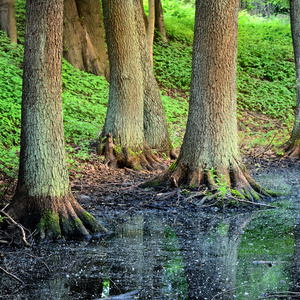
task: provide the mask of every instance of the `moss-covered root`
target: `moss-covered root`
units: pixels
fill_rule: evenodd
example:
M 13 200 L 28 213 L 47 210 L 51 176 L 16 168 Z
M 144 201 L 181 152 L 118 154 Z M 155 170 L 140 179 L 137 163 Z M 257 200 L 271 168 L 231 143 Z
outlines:
M 227 169 L 219 167 L 214 168 L 210 170 L 205 169 L 195 170 L 190 170 L 188 166 L 182 164 L 175 161 L 165 172 L 142 184 L 143 187 L 152 186 L 168 185 L 177 187 L 182 185 L 187 186 L 196 187 L 201 185 L 205 185 L 210 189 L 216 189 L 220 188 L 220 185 L 227 186 L 229 194 L 231 192 L 233 196 L 238 196 L 253 201 L 259 201 L 266 197 L 272 197 L 280 195 L 278 194 L 267 190 L 261 187 L 256 181 L 251 178 L 246 169 L 242 164 L 238 164 L 235 160 Z
M 92 236 L 105 234 L 108 232 L 106 228 L 91 215 L 82 208 L 75 200 L 72 195 L 68 202 L 65 202 L 59 210 L 54 212 L 49 209 L 44 211 L 42 215 L 41 219 L 37 227 L 37 233 L 40 240 L 54 240 L 58 238 L 62 238 L 69 239 L 67 238 L 84 239 L 91 239 Z
M 134 151 L 128 147 L 122 147 L 114 144 L 112 135 L 108 134 L 103 145 L 101 153 L 103 154 L 105 158 L 104 163 L 108 166 L 114 168 L 121 168 L 125 167 L 133 169 L 137 171 L 144 169 L 144 170 L 148 170 L 165 169 L 166 167 L 163 162 L 159 157 L 152 152 L 146 144 L 139 149 Z
M 34 232 L 35 237 L 40 241 L 53 241 L 61 238 L 68 239 L 90 239 L 94 236 L 100 236 L 108 233 L 107 229 L 91 215 L 82 208 L 71 194 L 61 197 L 37 197 L 37 198 L 28 196 L 22 199 L 18 197 L 14 198 L 11 204 L 8 208 L 11 215 L 23 225 L 30 230 Z

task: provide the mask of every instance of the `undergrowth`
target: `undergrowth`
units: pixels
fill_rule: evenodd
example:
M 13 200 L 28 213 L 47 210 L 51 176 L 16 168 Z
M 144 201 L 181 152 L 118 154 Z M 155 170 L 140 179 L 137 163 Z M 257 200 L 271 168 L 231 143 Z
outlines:
M 287 140 L 293 122 L 296 96 L 295 89 L 295 70 L 289 21 L 287 17 L 279 17 L 265 18 L 254 16 L 250 16 L 245 12 L 241 12 L 239 16 L 237 91 L 239 125 L 242 149 L 248 153 L 253 148 L 266 147 L 279 152 L 282 141 Z M 162 99 L 173 144 L 178 149 L 181 145 L 188 113 L 188 100 L 191 77 L 191 68 L 194 16 L 194 1 L 166 1 L 162 1 L 164 11 L 165 23 L 170 42 L 166 44 L 156 41 L 154 45 L 154 69 L 156 77 L 162 92 Z M 104 123 L 108 96 L 109 85 L 104 79 L 75 69 L 64 60 L 62 81 L 63 87 L 63 106 L 65 134 L 71 167 L 80 158 L 87 159 L 89 152 L 89 140 L 96 138 Z M 0 170 L 10 176 L 16 175 L 20 137 L 20 120 L 23 48 L 25 19 L 25 0 L 16 0 L 16 12 L 19 44 L 17 48 L 10 47 L 7 37 L 0 31 L 0 112 L 2 117 L 0 121 Z

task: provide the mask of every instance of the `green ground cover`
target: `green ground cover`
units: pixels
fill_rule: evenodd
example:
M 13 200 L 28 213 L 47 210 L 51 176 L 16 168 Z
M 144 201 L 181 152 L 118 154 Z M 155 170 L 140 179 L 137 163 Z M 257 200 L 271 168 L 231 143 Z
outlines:
M 272 141 L 273 150 L 277 152 L 281 151 L 279 145 L 287 139 L 292 125 L 296 99 L 295 88 L 295 71 L 292 44 L 289 21 L 286 16 L 268 18 L 252 17 L 245 12 L 241 12 L 239 18 L 238 63 L 238 77 L 237 81 L 238 93 L 238 111 L 240 135 L 243 141 L 241 145 L 242 149 L 249 152 L 254 147 L 264 147 Z M 188 100 L 191 71 L 192 46 L 194 19 L 194 6 L 185 2 L 163 1 L 166 27 L 170 42 L 166 44 L 156 41 L 154 45 L 154 71 L 162 93 L 162 98 L 170 131 L 171 138 L 176 148 L 180 147 L 185 128 L 188 111 Z M 104 123 L 108 96 L 109 85 L 104 79 L 75 69 L 63 60 L 63 100 L 65 135 L 68 146 L 69 158 L 75 155 L 85 158 L 89 150 L 89 140 L 96 138 Z M 18 165 L 18 158 L 20 127 L 21 92 L 22 76 L 22 59 L 24 35 L 25 0 L 16 0 L 16 6 L 19 42 L 18 48 L 11 47 L 4 34 L 0 33 L 0 171 L 10 176 L 15 176 Z M 80 150 L 73 151 L 74 145 Z

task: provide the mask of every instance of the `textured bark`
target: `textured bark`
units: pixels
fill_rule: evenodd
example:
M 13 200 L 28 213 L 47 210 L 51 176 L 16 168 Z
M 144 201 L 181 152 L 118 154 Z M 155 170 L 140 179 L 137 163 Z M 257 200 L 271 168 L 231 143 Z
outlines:
M 296 85 L 297 101 L 295 119 L 293 130 L 289 141 L 286 150 L 286 155 L 292 157 L 299 157 L 300 153 L 300 0 L 290 0 L 290 15 L 292 36 L 294 51 L 295 62 L 296 68 Z
M 15 1 L 13 0 L 0 0 L 0 30 L 4 31 L 10 39 L 12 44 L 13 43 L 17 43 L 17 32 L 15 16 Z
M 163 13 L 162 7 L 161 0 L 155 0 L 155 27 L 161 35 L 161 38 L 164 43 L 167 43 L 168 41 L 165 27 Z
M 143 64 L 141 58 L 139 38 L 136 28 L 134 5 L 133 1 L 119 1 L 103 0 L 104 17 L 106 32 L 110 65 L 110 86 L 108 106 L 104 128 L 102 133 L 102 137 L 107 137 L 110 133 L 114 140 L 115 146 L 114 153 L 116 156 L 118 167 L 123 166 L 132 167 L 136 169 L 143 167 L 150 169 L 155 166 L 160 162 L 151 152 L 145 140 L 144 129 L 144 85 Z
M 135 8 L 136 28 L 139 38 L 139 49 L 141 57 L 143 77 L 144 91 L 143 95 L 144 99 L 144 134 L 146 142 L 151 149 L 158 149 L 169 155 L 171 148 L 170 140 L 167 128 L 166 118 L 165 115 L 158 86 L 154 74 L 149 57 L 149 51 L 148 53 L 146 32 L 142 22 L 142 14 L 138 4 L 139 0 L 134 0 Z
M 148 23 L 148 19 L 146 14 L 145 13 L 144 9 L 143 0 L 139 0 L 142 13 L 142 15 L 146 31 L 147 31 Z
M 74 67 L 87 72 L 106 77 L 107 79 L 109 77 L 108 62 L 105 45 L 104 34 L 104 29 L 101 10 L 101 4 L 99 0 L 64 0 L 64 31 L 63 35 L 64 45 L 64 56 Z
M 155 0 L 148 0 L 149 12 L 148 20 L 147 35 L 148 47 L 151 63 L 152 67 L 153 65 L 153 43 L 154 35 L 155 17 Z
M 178 160 L 161 180 L 169 179 L 175 186 L 182 184 L 199 185 L 203 183 L 211 187 L 216 184 L 215 178 L 222 178 L 230 187 L 235 189 L 249 198 L 258 198 L 257 192 L 264 193 L 260 186 L 251 179 L 241 162 L 237 140 L 236 97 L 237 34 L 237 29 L 239 1 L 223 0 L 225 1 L 196 0 L 196 8 L 195 27 L 193 51 L 190 103 L 187 127 L 180 153 Z
M 89 237 L 88 227 L 92 232 L 103 230 L 101 226 L 95 219 L 82 209 L 71 194 L 68 173 L 65 156 L 62 111 L 61 88 L 62 29 L 63 19 L 63 0 L 26 0 L 26 18 L 24 62 L 22 106 L 20 164 L 17 188 L 13 199 L 7 210 L 12 216 L 30 229 L 36 229 L 41 238 L 56 238 L 60 236 L 79 236 Z
M 110 82 L 109 99 L 104 129 L 105 136 L 110 133 L 112 134 L 116 144 L 120 144 L 123 147 L 130 147 L 133 152 L 142 150 L 144 141 L 143 126 L 143 86 L 142 67 L 140 59 L 138 37 L 135 29 L 135 25 L 133 5 L 132 1 L 120 1 L 103 0 L 104 15 L 110 66 Z

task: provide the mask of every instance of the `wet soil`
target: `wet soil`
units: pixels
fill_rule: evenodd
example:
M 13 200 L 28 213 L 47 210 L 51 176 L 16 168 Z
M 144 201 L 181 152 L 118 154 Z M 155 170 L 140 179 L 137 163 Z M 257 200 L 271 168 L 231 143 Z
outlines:
M 108 168 L 99 161 L 96 156 L 91 159 L 82 163 L 82 167 L 76 172 L 71 170 L 70 174 L 72 191 L 80 204 L 88 211 L 105 224 L 108 228 L 121 222 L 127 222 L 129 217 L 139 212 L 157 216 L 167 214 L 175 217 L 182 218 L 182 214 L 188 214 L 193 215 L 205 212 L 216 214 L 248 213 L 268 207 L 249 205 L 242 203 L 238 205 L 228 203 L 225 207 L 219 202 L 214 199 L 203 202 L 205 190 L 172 189 L 168 187 L 158 188 L 143 188 L 139 185 L 159 173 L 144 171 L 137 172 L 129 169 L 116 170 Z M 2 232 L 0 240 L 0 266 L 10 273 L 5 276 L 12 282 L 11 289 L 4 291 L 0 289 L 0 299 L 19 299 L 21 291 L 26 290 L 26 286 L 30 285 L 33 281 L 47 279 L 53 272 L 46 261 L 44 256 L 51 257 L 52 246 L 46 246 L 47 250 L 41 250 L 38 245 L 33 244 L 30 248 L 26 248 L 20 240 L 6 235 Z M 279 157 L 271 153 L 258 157 L 251 157 L 245 158 L 244 163 L 253 177 L 258 179 L 261 174 L 265 176 L 277 174 L 289 178 L 289 182 L 299 185 L 300 181 L 299 173 L 300 169 L 300 160 Z M 65 260 L 66 264 L 59 267 L 66 269 L 66 275 L 70 270 L 70 259 L 75 259 L 74 264 L 78 264 L 81 260 L 80 256 L 72 257 L 72 251 L 83 246 L 86 242 L 71 242 L 67 244 L 61 241 L 66 255 Z M 16 181 L 6 178 L 1 178 L 2 182 L 8 183 L 3 196 L 3 202 L 7 203 L 12 197 Z M 276 199 L 266 199 L 267 205 L 272 205 Z M 108 237 L 103 239 L 100 243 L 106 243 Z M 83 295 L 81 299 L 89 299 Z M 171 164 L 170 160 L 165 164 Z

